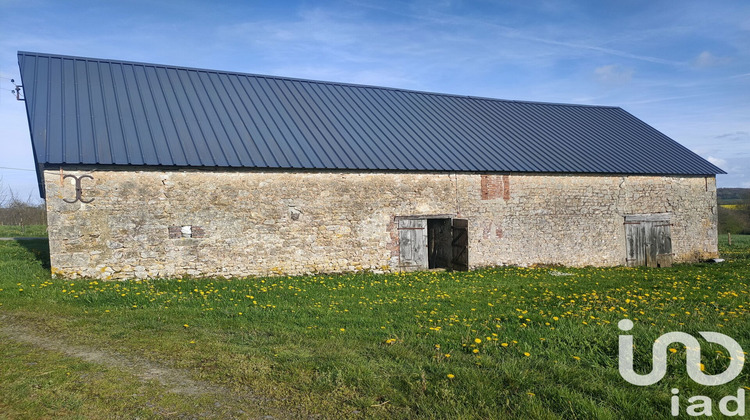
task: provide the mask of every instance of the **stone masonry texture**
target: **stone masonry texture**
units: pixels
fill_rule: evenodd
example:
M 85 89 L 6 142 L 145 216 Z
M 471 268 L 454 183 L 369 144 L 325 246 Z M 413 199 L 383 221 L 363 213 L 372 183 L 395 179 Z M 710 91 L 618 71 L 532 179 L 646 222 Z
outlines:
M 715 177 L 699 177 L 529 174 L 387 173 L 280 171 L 174 170 L 105 170 L 87 166 L 44 171 L 52 272 L 55 276 L 112 279 L 188 276 L 255 276 L 367 270 L 392 272 L 399 270 L 397 216 L 448 215 L 469 220 L 469 266 L 557 264 L 572 266 L 612 266 L 625 264 L 626 246 L 624 216 L 632 214 L 669 213 L 675 263 L 717 257 L 717 222 Z M 67 203 L 76 199 L 75 179 L 64 175 L 92 175 L 81 180 L 83 202 Z

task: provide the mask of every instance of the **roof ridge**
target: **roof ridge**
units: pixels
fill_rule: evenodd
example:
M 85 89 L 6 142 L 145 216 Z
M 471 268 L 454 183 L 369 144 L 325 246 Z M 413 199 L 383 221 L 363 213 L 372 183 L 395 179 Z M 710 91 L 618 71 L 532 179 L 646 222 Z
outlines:
M 18 51 L 18 55 L 24 55 L 43 56 L 53 58 L 69 59 L 143 66 L 180 70 L 214 73 L 229 75 L 263 78 L 271 79 L 350 87 L 375 89 L 428 95 L 490 101 L 535 105 L 596 108 L 605 109 L 620 109 L 620 106 L 584 104 L 543 101 L 518 100 L 459 94 L 420 90 L 346 82 L 339 82 L 283 76 L 212 69 L 135 61 L 99 58 L 46 53 L 25 51 Z

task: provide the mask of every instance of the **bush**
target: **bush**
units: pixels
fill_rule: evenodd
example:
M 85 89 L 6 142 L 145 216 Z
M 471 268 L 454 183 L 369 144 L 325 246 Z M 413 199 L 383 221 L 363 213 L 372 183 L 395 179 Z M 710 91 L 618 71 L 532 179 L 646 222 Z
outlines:
M 25 200 L 21 199 L 11 188 L 5 186 L 0 177 L 0 225 L 14 225 L 18 226 L 37 225 L 46 225 L 46 211 L 44 203 L 34 203 L 30 196 Z
M 720 234 L 732 233 L 733 234 L 750 234 L 750 189 L 742 189 L 737 188 L 733 189 L 719 189 L 717 194 L 719 203 L 718 212 L 718 228 Z

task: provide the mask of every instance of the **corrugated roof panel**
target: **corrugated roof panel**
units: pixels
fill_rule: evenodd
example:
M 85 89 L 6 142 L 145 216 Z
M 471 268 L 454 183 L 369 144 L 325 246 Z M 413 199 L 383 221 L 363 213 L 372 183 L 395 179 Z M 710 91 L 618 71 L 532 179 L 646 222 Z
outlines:
M 482 115 L 474 125 L 479 129 L 478 138 L 483 138 L 482 133 L 489 133 L 492 139 L 489 143 L 488 150 L 492 151 L 494 159 L 489 166 L 507 166 L 510 171 L 518 171 L 522 168 L 532 166 L 540 157 L 534 155 L 534 151 L 522 146 L 517 141 L 524 142 L 516 132 L 515 123 L 517 118 L 511 111 L 503 108 L 504 103 L 494 103 L 490 101 L 468 99 L 463 101 L 469 115 Z M 473 127 L 462 127 L 464 131 L 474 130 Z M 519 135 L 526 135 L 523 131 Z
M 414 169 L 409 160 L 403 156 L 394 134 L 389 131 L 389 128 L 382 124 L 380 122 L 369 102 L 363 95 L 363 88 L 342 89 L 349 97 L 352 103 L 356 105 L 356 113 L 358 118 L 363 122 L 360 124 L 367 127 L 367 132 L 371 132 L 374 137 L 378 138 L 389 155 L 388 162 L 396 166 L 390 167 L 386 163 L 384 169 L 390 169 L 403 170 Z
M 555 147 L 556 142 L 564 147 L 558 147 L 559 151 L 556 158 L 570 166 L 574 171 L 579 172 L 585 170 L 591 149 L 587 148 L 591 136 L 596 136 L 598 130 L 581 131 L 581 127 L 590 126 L 587 121 L 581 119 L 578 111 L 582 108 L 564 107 L 555 107 L 547 105 L 539 108 L 536 120 L 538 124 L 536 128 L 539 136 L 543 138 L 548 147 Z M 559 133 L 553 132 L 547 123 L 550 119 L 559 120 Z
M 360 109 L 352 108 L 349 101 L 338 92 L 339 87 L 332 85 L 326 85 L 326 89 L 322 91 L 336 124 L 344 135 L 349 145 L 349 148 L 353 153 L 364 157 L 364 169 L 377 165 L 381 165 L 387 168 L 393 168 L 393 149 L 384 149 L 380 142 L 376 141 L 368 134 L 368 130 L 363 130 L 357 123 L 358 117 L 363 113 Z
M 275 136 L 271 126 L 272 122 L 269 117 L 264 100 L 256 91 L 252 85 L 252 81 L 247 78 L 239 78 L 240 92 L 248 107 L 249 117 L 253 120 L 255 127 L 258 131 L 258 135 L 256 139 L 260 140 L 266 150 L 265 154 L 268 167 L 290 168 L 294 159 L 291 150 L 283 150 L 287 147 L 280 141 L 284 140 L 279 136 Z
M 240 153 L 232 142 L 225 123 L 221 120 L 221 115 L 226 115 L 226 111 L 210 81 L 206 72 L 190 73 L 191 78 L 197 97 L 197 101 L 201 114 L 205 116 L 207 124 L 204 129 L 218 146 L 217 154 L 221 157 L 222 166 L 240 166 Z M 228 122 L 229 125 L 234 125 Z
M 181 123 L 183 132 L 181 138 L 187 138 L 194 149 L 189 165 L 196 166 L 218 166 L 220 158 L 216 156 L 218 147 L 211 144 L 213 139 L 205 135 L 203 128 L 205 124 L 205 119 L 199 114 L 194 101 L 195 93 L 187 75 L 187 71 L 180 69 L 166 69 L 167 75 L 174 93 L 174 101 L 176 114 L 174 118 L 179 118 Z
M 108 127 L 109 141 L 113 164 L 135 164 L 128 150 L 135 146 L 126 144 L 126 137 L 125 130 L 121 122 L 120 106 L 117 99 L 116 90 L 117 87 L 114 82 L 113 70 L 113 66 L 100 63 L 100 81 L 102 89 L 102 97 L 103 101 L 104 119 L 103 123 Z M 56 160 L 50 159 L 50 163 L 66 163 L 62 158 Z M 67 141 L 66 139 L 58 140 L 62 143 Z
M 292 153 L 293 160 L 292 167 L 319 168 L 323 167 L 317 156 L 314 145 L 309 143 L 301 134 L 291 115 L 295 113 L 293 109 L 282 105 L 281 102 L 283 95 L 276 86 L 271 85 L 272 81 L 266 78 L 256 80 L 258 81 L 256 87 L 258 92 L 262 94 L 268 104 L 267 110 L 276 130 L 278 138 L 283 139 L 287 147 Z
M 184 115 L 178 103 L 172 80 L 166 69 L 159 67 L 150 69 L 154 75 L 152 87 L 159 112 L 161 125 L 165 135 L 174 163 L 179 166 L 187 166 L 199 164 L 199 160 L 198 153 L 183 117 Z
M 296 125 L 292 124 L 291 115 L 286 109 L 280 105 L 280 100 L 277 94 L 269 94 L 268 79 L 258 79 L 249 84 L 254 92 L 264 103 L 263 111 L 269 132 L 272 136 L 269 140 L 274 141 L 279 144 L 281 150 L 285 152 L 285 156 L 291 166 L 297 166 L 315 168 L 320 166 L 316 153 L 308 143 L 303 140 Z
M 453 142 L 450 139 L 455 130 L 451 130 L 443 123 L 448 119 L 444 112 L 441 117 L 429 108 L 430 106 L 425 100 L 426 95 L 410 95 L 399 92 L 401 94 L 399 99 L 403 104 L 402 108 L 408 110 L 410 119 L 414 124 L 418 126 L 418 130 L 423 132 L 428 140 L 432 143 L 434 148 L 444 150 L 451 155 L 458 165 L 462 166 L 466 166 L 470 165 L 472 160 L 483 158 L 476 149 L 467 145 L 469 133 Z
M 76 95 L 78 122 L 78 136 L 81 152 L 81 159 L 85 161 L 96 160 L 96 148 L 91 106 L 89 90 L 91 85 L 88 82 L 88 73 L 86 68 L 87 62 L 78 60 L 74 63 L 75 67 L 75 82 L 79 89 Z
M 339 128 L 333 122 L 329 112 L 322 100 L 319 93 L 310 82 L 306 82 L 295 83 L 294 86 L 308 111 L 311 123 L 315 125 L 328 144 L 333 154 L 329 156 L 333 161 L 333 169 L 344 169 L 363 168 L 366 167 L 358 153 L 353 153 L 350 146 L 342 135 Z
M 253 158 L 253 154 L 248 146 L 248 142 L 243 140 L 249 137 L 245 126 L 240 116 L 237 108 L 232 96 L 233 89 L 227 76 L 219 75 L 215 73 L 206 73 L 206 87 L 212 92 L 216 92 L 216 95 L 209 95 L 210 100 L 215 103 L 214 107 L 217 111 L 216 117 L 221 125 L 223 133 L 235 154 L 236 158 L 235 166 L 239 166 L 254 165 L 260 153 L 255 152 L 256 158 Z
M 419 111 L 417 106 L 409 100 L 410 95 L 400 91 L 391 91 L 394 97 L 393 104 L 393 109 L 395 113 L 403 116 L 404 126 L 409 128 L 405 135 L 419 139 L 419 150 L 426 152 L 429 156 L 428 165 L 431 161 L 438 169 L 450 171 L 454 165 L 467 165 L 471 163 L 463 156 L 468 152 L 467 148 L 457 151 L 457 146 L 463 141 L 458 138 L 452 142 L 442 133 L 435 132 L 432 128 L 433 123 L 430 115 Z
M 95 62 L 86 61 L 84 71 L 86 75 L 86 82 L 88 86 L 89 100 L 90 123 L 92 128 L 92 140 L 94 155 L 91 159 L 102 164 L 113 164 L 108 127 L 104 120 L 106 120 L 102 90 L 102 85 L 100 77 L 99 65 Z
M 110 66 L 113 90 L 111 102 L 114 103 L 116 111 L 111 113 L 111 119 L 116 121 L 119 126 L 125 151 L 124 159 L 126 163 L 136 165 L 142 165 L 145 163 L 143 158 L 141 140 L 138 136 L 135 126 L 136 122 L 132 110 L 129 98 L 130 92 L 133 88 L 127 85 L 123 69 L 123 64 Z
M 170 145 L 170 138 L 177 140 L 174 131 L 168 135 L 167 130 L 173 130 L 173 126 L 169 120 L 168 111 L 161 95 L 163 93 L 159 84 L 157 76 L 153 68 L 141 66 L 135 68 L 136 80 L 138 84 L 138 89 L 143 93 L 141 98 L 146 120 L 149 134 L 153 143 L 157 161 L 161 164 L 165 164 L 169 162 L 181 162 L 184 166 L 185 162 L 181 146 L 178 144 Z
M 400 113 L 394 109 L 397 102 L 393 100 L 389 97 L 393 92 L 382 90 L 370 90 L 362 90 L 362 94 L 371 105 L 376 115 L 380 116 L 381 124 L 387 125 L 391 127 L 390 133 L 397 142 L 394 152 L 403 156 L 403 160 L 413 164 L 413 169 L 422 170 L 445 170 L 444 166 L 431 155 L 431 151 L 423 139 L 416 135 Z
M 32 140 L 32 148 L 34 152 L 35 164 L 40 164 L 44 162 L 47 154 L 46 149 L 47 138 L 46 133 L 46 119 L 40 118 L 47 106 L 39 101 L 35 101 L 34 98 L 48 98 L 47 90 L 49 85 L 48 83 L 40 83 L 24 89 L 25 102 L 30 132 L 37 134 Z M 19 61 L 22 74 L 27 74 L 32 75 L 35 79 L 44 80 L 47 78 L 40 74 L 40 60 L 28 60 L 24 62 Z
M 292 120 L 290 123 L 295 125 L 302 140 L 307 143 L 308 148 L 312 149 L 319 165 L 314 168 L 335 168 L 339 159 L 335 148 L 329 140 L 325 132 L 321 127 L 310 107 L 303 97 L 296 83 L 291 82 L 287 83 L 277 80 L 272 79 L 268 82 L 274 84 L 274 88 L 278 94 L 282 106 L 287 109 L 289 115 Z
M 340 104 L 345 115 L 342 119 L 347 126 L 347 131 L 358 134 L 362 140 L 362 144 L 367 147 L 368 153 L 373 156 L 378 156 L 383 165 L 388 169 L 403 169 L 404 167 L 395 158 L 393 151 L 393 144 L 389 144 L 382 134 L 375 131 L 374 127 L 369 120 L 362 117 L 363 112 L 361 104 L 347 89 L 343 89 L 339 86 L 331 85 L 329 94 L 332 101 Z
M 635 174 L 710 175 L 724 172 L 620 108 L 610 107 L 523 102 L 432 93 L 109 60 L 20 52 L 19 61 L 36 162 L 41 165 L 82 164 L 376 170 L 601 173 Z
M 248 152 L 249 156 L 249 160 L 243 162 L 243 166 L 250 167 L 268 167 L 269 165 L 264 156 L 268 156 L 268 150 L 263 148 L 264 144 L 260 141 L 260 135 L 250 113 L 240 85 L 238 78 L 234 75 L 227 75 L 223 80 L 228 98 L 232 105 L 229 109 L 233 109 L 236 113 L 232 119 L 235 129 L 240 137 L 236 140 L 243 144 Z
M 46 127 L 45 127 L 47 155 L 43 157 L 43 161 L 47 159 L 55 159 L 59 162 L 64 161 L 65 151 L 65 147 L 68 141 L 64 136 L 63 125 L 67 117 L 62 98 L 63 79 L 62 68 L 62 64 L 60 59 L 50 59 L 48 62 L 48 76 L 49 90 L 47 98 L 39 98 L 43 101 L 47 101 L 43 114 L 46 118 Z M 69 139 L 76 143 L 78 139 Z
M 504 148 L 504 140 L 490 124 L 485 115 L 475 113 L 477 103 L 473 103 L 465 98 L 458 98 L 453 102 L 446 97 L 422 95 L 428 105 L 438 112 L 433 120 L 442 119 L 448 123 L 443 141 L 450 143 L 455 138 L 460 139 L 458 145 L 461 149 L 455 151 L 456 155 L 470 150 L 468 165 L 475 164 L 482 170 L 489 171 L 502 165 L 511 168 L 512 164 L 507 158 Z
M 61 96 L 63 111 L 66 115 L 70 115 L 70 118 L 64 118 L 62 122 L 62 135 L 69 140 L 63 144 L 65 160 L 75 162 L 82 160 L 80 142 L 80 137 L 78 129 L 80 112 L 77 106 L 77 97 L 78 93 L 76 79 L 74 60 L 64 59 L 61 64 L 63 73 L 62 77 L 63 83 Z
M 125 83 L 125 98 L 128 104 L 129 110 L 133 117 L 133 124 L 132 131 L 138 143 L 140 151 L 140 156 L 145 165 L 157 165 L 161 164 L 156 148 L 156 142 L 154 135 L 149 126 L 149 114 L 146 110 L 146 104 L 148 93 L 142 90 L 142 84 L 145 84 L 142 79 L 140 84 L 136 74 L 138 68 L 142 68 L 142 66 L 125 65 L 121 67 L 122 72 L 122 76 Z

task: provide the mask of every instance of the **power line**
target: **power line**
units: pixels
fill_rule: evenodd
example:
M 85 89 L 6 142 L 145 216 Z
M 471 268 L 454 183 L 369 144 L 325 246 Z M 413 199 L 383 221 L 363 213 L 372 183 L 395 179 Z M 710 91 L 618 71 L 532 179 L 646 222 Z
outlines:
M 33 169 L 15 168 L 10 167 L 6 167 L 0 166 L 0 169 L 13 170 L 24 171 L 28 171 L 35 172 L 35 170 Z

